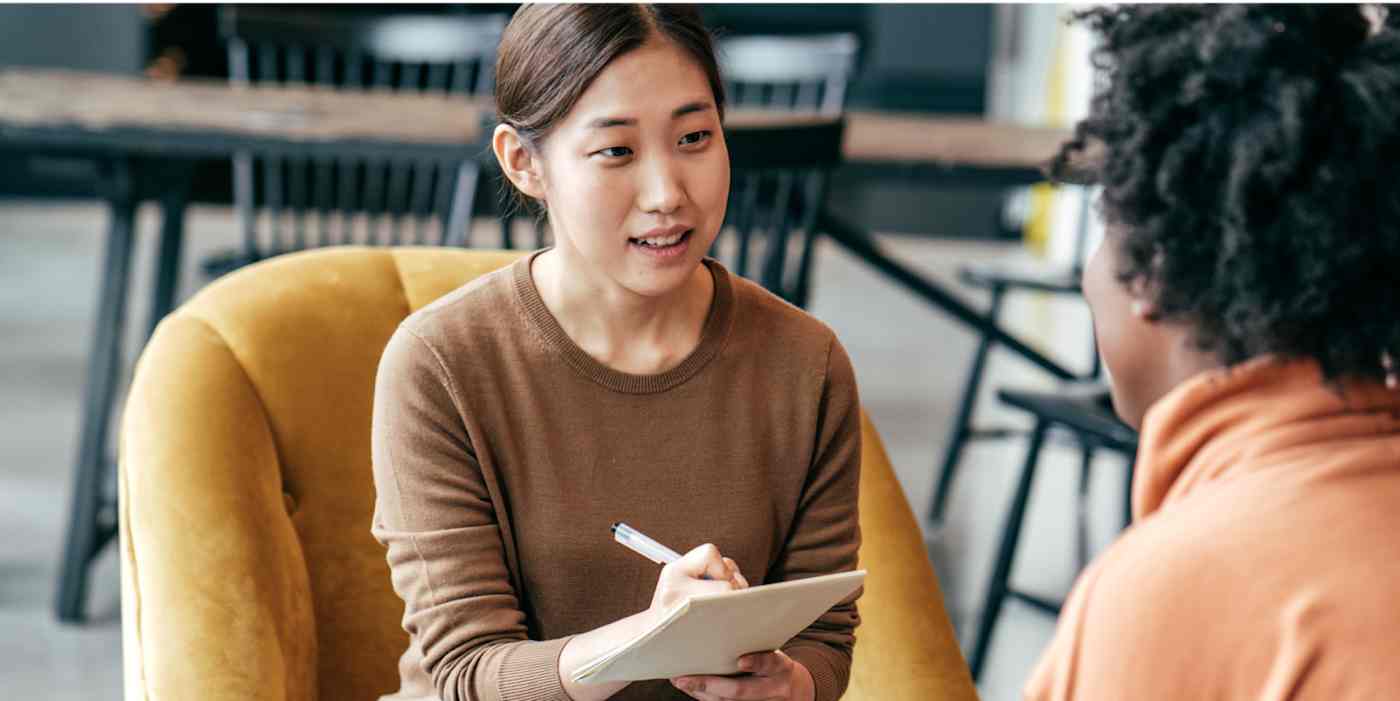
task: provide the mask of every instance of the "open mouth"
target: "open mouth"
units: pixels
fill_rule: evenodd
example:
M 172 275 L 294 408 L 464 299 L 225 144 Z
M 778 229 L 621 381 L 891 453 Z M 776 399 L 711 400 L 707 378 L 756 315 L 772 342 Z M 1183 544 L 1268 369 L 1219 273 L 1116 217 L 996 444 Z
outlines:
M 646 250 L 660 252 L 677 249 L 683 246 L 688 242 L 693 230 L 687 230 L 681 233 L 669 236 L 645 238 L 630 238 L 628 243 Z

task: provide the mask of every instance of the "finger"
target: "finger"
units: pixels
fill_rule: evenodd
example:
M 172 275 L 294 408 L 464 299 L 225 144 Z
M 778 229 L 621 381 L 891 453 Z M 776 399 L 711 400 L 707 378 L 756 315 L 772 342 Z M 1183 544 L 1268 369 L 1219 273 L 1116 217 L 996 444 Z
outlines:
M 665 596 L 661 599 L 667 607 L 671 606 L 693 597 L 725 593 L 733 590 L 734 585 L 728 581 L 702 580 L 683 578 L 681 583 L 673 583 L 668 586 Z
M 726 580 L 693 580 L 683 588 L 684 596 L 694 596 L 712 594 L 732 591 L 736 588 L 733 582 Z
M 758 676 L 776 676 L 787 672 L 790 661 L 784 654 L 776 652 L 753 653 L 742 657 L 738 660 L 739 670 Z
M 738 701 L 762 701 L 775 698 L 782 698 L 784 685 L 782 681 L 771 677 L 748 676 L 736 677 L 709 676 L 693 676 L 680 679 L 680 688 L 693 694 L 695 692 L 711 694 L 722 699 Z
M 689 577 L 696 578 L 706 578 L 724 581 L 729 578 L 723 559 L 717 547 L 707 543 L 691 550 L 674 563 L 679 571 Z
M 688 696 L 699 701 L 726 701 L 720 697 L 703 691 L 692 690 L 688 683 L 683 683 L 678 679 L 672 679 L 671 683 Z
M 733 583 L 735 589 L 741 589 L 748 588 L 748 582 L 743 576 L 737 563 L 732 558 L 724 557 L 723 561 L 729 571 L 726 579 Z

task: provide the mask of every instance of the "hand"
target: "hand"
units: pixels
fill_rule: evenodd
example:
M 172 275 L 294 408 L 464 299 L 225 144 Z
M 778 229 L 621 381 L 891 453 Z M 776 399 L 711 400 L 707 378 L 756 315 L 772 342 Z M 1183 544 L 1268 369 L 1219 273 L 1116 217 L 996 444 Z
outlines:
M 748 674 L 736 677 L 716 676 L 690 676 L 671 679 L 673 685 L 695 699 L 702 701 L 812 701 L 815 695 L 814 684 L 809 671 L 800 663 L 796 662 L 780 651 L 747 655 L 739 659 L 740 671 Z
M 722 556 L 717 547 L 711 544 L 704 544 L 685 554 L 682 558 L 663 567 L 654 594 L 650 609 L 658 614 L 691 596 L 748 588 L 748 583 L 733 560 Z

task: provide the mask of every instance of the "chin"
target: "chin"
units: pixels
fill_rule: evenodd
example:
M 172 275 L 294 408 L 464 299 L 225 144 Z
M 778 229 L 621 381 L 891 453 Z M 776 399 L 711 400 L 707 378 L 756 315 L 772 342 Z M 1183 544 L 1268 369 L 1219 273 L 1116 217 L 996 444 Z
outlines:
M 667 270 L 645 270 L 629 275 L 627 280 L 623 281 L 624 286 L 635 294 L 646 297 L 663 297 L 683 289 L 701 263 L 698 259 L 689 264 L 677 264 L 674 268 Z

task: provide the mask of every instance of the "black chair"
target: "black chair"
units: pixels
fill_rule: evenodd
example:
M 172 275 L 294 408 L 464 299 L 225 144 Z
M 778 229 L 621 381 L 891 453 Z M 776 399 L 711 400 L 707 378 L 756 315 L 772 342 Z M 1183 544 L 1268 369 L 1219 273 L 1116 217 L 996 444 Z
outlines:
M 799 36 L 738 36 L 722 39 L 717 44 L 717 53 L 730 104 L 737 107 L 756 107 L 812 111 L 830 115 L 839 114 L 844 110 L 850 81 L 856 70 L 859 42 L 855 35 L 843 33 Z
M 996 263 L 964 266 L 959 269 L 959 280 L 965 284 L 987 290 L 990 298 L 985 317 L 993 325 L 998 324 L 1006 294 L 1015 291 L 1037 292 L 1058 295 L 1080 295 L 1090 197 L 1086 189 L 1080 200 L 1080 224 L 1076 232 L 1072 261 L 1069 265 Z M 1005 438 L 1021 434 L 1016 430 L 973 426 L 973 419 L 988 356 L 994 344 L 993 337 L 984 333 L 980 337 L 966 376 L 957 411 L 938 473 L 938 477 L 928 511 L 928 519 L 936 524 L 943 518 L 947 501 L 964 449 L 969 441 Z M 1098 379 L 1101 370 L 1100 362 L 1090 333 L 1091 368 L 1078 379 L 1090 381 Z
M 479 164 L 473 161 L 435 165 L 378 159 L 325 158 L 314 161 L 269 154 L 258 160 L 246 153 L 234 157 L 234 200 L 244 240 L 243 251 L 217 256 L 204 263 L 211 277 L 266 257 L 313 246 L 344 244 L 393 245 L 408 243 L 465 246 L 481 183 Z M 231 81 L 238 84 L 309 84 L 348 90 L 374 90 L 486 97 L 493 90 L 495 53 L 507 19 L 503 14 L 353 16 L 312 11 L 230 6 L 223 10 L 221 31 L 228 44 Z M 260 210 L 267 224 L 260 227 L 256 222 Z
M 821 127 L 774 130 L 767 137 L 784 139 L 781 143 L 759 141 L 746 132 L 743 143 L 729 142 L 733 161 L 731 196 L 727 224 L 733 235 L 731 240 L 717 242 L 716 250 L 730 250 L 734 269 L 741 275 L 750 275 L 750 261 L 763 241 L 763 259 L 755 272 L 761 283 L 797 306 L 806 306 L 810 296 L 810 277 L 817 219 L 826 200 L 830 170 L 840 164 L 840 132 Z M 859 42 L 852 33 L 796 36 L 751 35 L 730 37 L 717 41 L 716 50 L 731 107 L 813 112 L 835 116 L 843 112 L 849 82 L 855 71 Z M 796 256 L 797 266 L 785 273 L 786 258 Z
M 1000 390 L 997 395 L 1002 402 L 1033 414 L 1035 421 L 1013 499 L 1005 519 L 998 553 L 984 599 L 976 637 L 969 661 L 974 680 L 980 679 L 997 621 L 1007 597 L 1014 598 L 1050 615 L 1058 615 L 1062 604 L 1014 588 L 1009 584 L 1012 568 L 1042 447 L 1051 431 L 1066 431 L 1081 448 L 1081 455 L 1076 514 L 1076 559 L 1081 571 L 1089 556 L 1087 516 L 1091 464 L 1096 451 L 1107 449 L 1123 455 L 1127 460 L 1123 521 L 1125 528 L 1131 523 L 1131 492 L 1138 439 L 1136 432 L 1116 418 L 1106 388 L 1094 387 L 1079 391 L 1043 392 Z
M 842 162 L 843 121 L 828 123 L 733 130 L 726 133 L 731 159 L 731 181 L 739 184 L 731 189 L 725 224 L 711 251 L 738 274 L 755 279 L 763 286 L 796 306 L 804 307 L 810 295 L 810 277 L 818 217 L 826 200 L 830 172 Z

